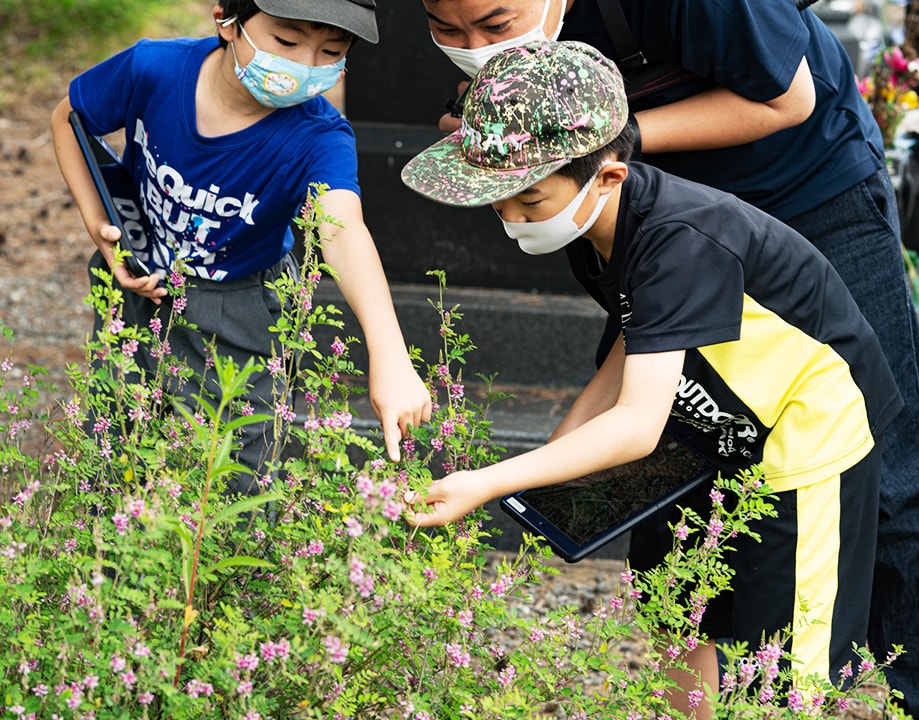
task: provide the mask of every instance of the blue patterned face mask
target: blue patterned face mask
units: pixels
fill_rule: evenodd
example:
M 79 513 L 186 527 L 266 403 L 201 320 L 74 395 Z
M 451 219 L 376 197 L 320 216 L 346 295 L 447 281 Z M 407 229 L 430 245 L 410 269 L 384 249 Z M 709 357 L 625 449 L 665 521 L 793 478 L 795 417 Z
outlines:
M 242 84 L 260 104 L 271 109 L 290 107 L 300 104 L 334 87 L 341 79 L 345 70 L 345 57 L 331 65 L 317 66 L 309 66 L 260 50 L 254 45 L 243 27 L 239 25 L 242 35 L 254 50 L 255 54 L 251 61 L 244 67 L 240 67 L 233 43 L 230 44 L 234 58 L 236 74 Z M 223 23 L 227 25 L 235 21 L 235 17 Z

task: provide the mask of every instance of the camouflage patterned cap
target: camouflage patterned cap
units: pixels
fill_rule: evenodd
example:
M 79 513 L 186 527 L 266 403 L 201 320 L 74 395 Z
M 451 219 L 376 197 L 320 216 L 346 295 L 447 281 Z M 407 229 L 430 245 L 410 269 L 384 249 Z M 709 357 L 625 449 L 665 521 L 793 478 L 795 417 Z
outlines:
M 623 81 L 615 64 L 589 45 L 578 42 L 535 42 L 508 50 L 491 58 L 473 80 L 466 95 L 461 129 L 416 155 L 404 168 L 401 175 L 403 182 L 421 195 L 447 205 L 472 207 L 490 204 L 513 196 L 547 177 L 572 160 L 600 149 L 617 137 L 629 118 Z

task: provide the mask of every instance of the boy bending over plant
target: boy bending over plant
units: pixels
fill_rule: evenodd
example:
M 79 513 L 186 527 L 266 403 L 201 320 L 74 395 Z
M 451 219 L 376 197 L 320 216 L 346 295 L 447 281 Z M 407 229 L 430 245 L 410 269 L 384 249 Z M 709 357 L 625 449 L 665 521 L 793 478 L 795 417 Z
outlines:
M 567 42 L 531 44 L 496 55 L 475 77 L 467 94 L 461 129 L 419 154 L 402 170 L 404 183 L 429 199 L 455 206 L 493 205 L 508 235 L 528 254 L 565 250 L 574 275 L 620 327 L 613 349 L 544 447 L 478 470 L 454 473 L 433 483 L 426 495 L 408 493 L 410 523 L 426 527 L 454 521 L 486 501 L 524 489 L 562 482 L 640 458 L 653 450 L 664 430 L 695 448 L 727 475 L 759 463 L 777 497 L 777 516 L 757 523 L 761 543 L 741 539 L 729 559 L 736 572 L 732 593 L 708 608 L 700 628 L 711 638 L 729 637 L 754 647 L 789 626 L 795 631 L 789 651 L 801 661 L 801 673 L 829 678 L 855 658 L 851 645 L 865 643 L 877 520 L 879 469 L 878 438 L 902 404 L 875 335 L 832 266 L 800 234 L 736 197 L 629 161 L 633 142 L 622 79 L 615 65 L 589 45 Z M 653 528 L 633 534 L 632 564 L 648 565 L 666 550 Z M 710 688 L 719 688 L 714 643 L 706 642 L 692 652 L 688 662 Z M 799 630 L 800 599 L 816 621 Z M 699 698 L 688 692 L 677 707 L 687 713 Z M 697 681 L 685 675 L 680 680 L 690 691 Z

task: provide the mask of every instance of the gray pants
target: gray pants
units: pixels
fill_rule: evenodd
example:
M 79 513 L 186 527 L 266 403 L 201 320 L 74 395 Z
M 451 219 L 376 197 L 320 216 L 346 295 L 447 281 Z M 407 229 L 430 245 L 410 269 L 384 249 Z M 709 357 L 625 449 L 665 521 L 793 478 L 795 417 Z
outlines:
M 220 282 L 188 278 L 186 292 L 187 304 L 182 316 L 197 329 L 192 330 L 183 326 L 174 326 L 170 331 L 168 339 L 172 354 L 204 380 L 204 393 L 196 378 L 180 389 L 175 383 L 163 388 L 192 409 L 196 404 L 193 394 L 212 396 L 219 399 L 220 389 L 208 359 L 211 354 L 209 345 L 213 345 L 218 356 L 231 358 L 241 367 L 251 358 L 258 360 L 271 357 L 273 350 L 280 357 L 282 349 L 276 335 L 268 330 L 281 316 L 281 305 L 274 291 L 265 287 L 265 282 L 272 282 L 283 274 L 298 274 L 298 269 L 293 257 L 289 255 L 273 268 L 236 280 Z M 235 459 L 256 474 L 229 479 L 227 491 L 232 494 L 258 494 L 257 479 L 267 472 L 265 463 L 275 454 L 276 440 L 273 436 L 273 422 L 247 425 L 241 429 L 240 448 Z M 254 413 L 274 414 L 273 379 L 267 369 L 250 375 L 248 388 L 239 400 L 250 403 Z M 126 325 L 147 329 L 158 308 L 149 300 L 130 291 L 124 291 L 123 319 Z M 143 348 L 134 357 L 149 379 L 155 377 L 157 361 Z M 170 305 L 166 302 L 158 307 L 164 330 L 168 324 Z M 90 260 L 89 268 L 109 269 L 97 251 Z M 96 314 L 94 333 L 102 328 L 102 319 Z M 99 285 L 99 280 L 90 272 L 90 285 Z

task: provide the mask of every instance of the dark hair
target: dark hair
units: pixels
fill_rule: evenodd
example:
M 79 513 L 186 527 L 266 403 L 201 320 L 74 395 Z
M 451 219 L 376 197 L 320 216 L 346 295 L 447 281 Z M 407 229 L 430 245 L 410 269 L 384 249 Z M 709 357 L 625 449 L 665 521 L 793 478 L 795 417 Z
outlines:
M 248 20 L 259 12 L 263 12 L 258 6 L 254 0 L 218 0 L 218 4 L 224 11 L 223 19 L 229 19 L 235 17 L 237 21 L 235 24 L 237 38 L 241 33 L 239 28 Z M 333 27 L 345 33 L 350 37 L 350 44 L 349 51 L 352 49 L 358 40 L 357 36 L 350 32 L 341 28 L 323 23 L 310 23 L 310 27 L 319 28 Z M 220 36 L 219 41 L 221 47 L 227 47 L 227 42 Z
M 261 11 L 254 0 L 218 0 L 218 4 L 224 11 L 223 19 L 237 18 L 236 31 L 237 36 L 240 34 L 239 27 L 256 14 Z M 221 37 L 219 38 L 221 47 L 227 47 L 227 42 Z
M 600 167 L 602 162 L 615 153 L 617 160 L 627 163 L 631 158 L 634 142 L 634 136 L 631 126 L 626 125 L 615 139 L 601 148 L 585 156 L 575 158 L 569 163 L 555 171 L 557 175 L 572 179 L 579 187 L 583 187 L 595 174 Z

